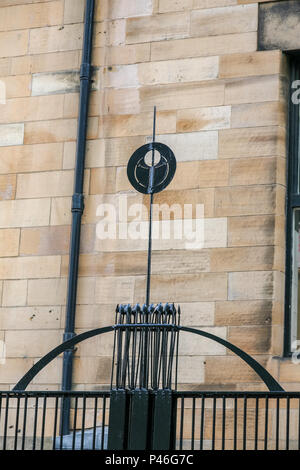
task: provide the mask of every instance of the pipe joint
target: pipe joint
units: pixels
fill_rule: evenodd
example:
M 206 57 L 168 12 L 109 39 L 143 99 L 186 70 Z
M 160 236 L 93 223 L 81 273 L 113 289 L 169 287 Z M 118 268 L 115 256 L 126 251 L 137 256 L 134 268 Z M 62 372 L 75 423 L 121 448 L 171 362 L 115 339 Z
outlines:
M 91 64 L 87 63 L 82 63 L 80 70 L 80 80 L 91 80 L 92 68 Z
M 72 207 L 71 211 L 74 212 L 80 212 L 82 215 L 84 208 L 84 198 L 83 194 L 75 193 L 72 198 Z

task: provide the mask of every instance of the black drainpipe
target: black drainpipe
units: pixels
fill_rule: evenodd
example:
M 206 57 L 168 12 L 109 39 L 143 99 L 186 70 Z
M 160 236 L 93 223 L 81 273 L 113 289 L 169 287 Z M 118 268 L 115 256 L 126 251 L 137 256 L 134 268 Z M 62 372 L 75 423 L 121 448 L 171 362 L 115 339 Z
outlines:
M 65 329 L 63 340 L 65 341 L 74 337 L 77 289 L 80 242 L 81 226 L 81 220 L 84 208 L 83 186 L 84 176 L 86 144 L 86 139 L 88 116 L 89 97 L 91 78 L 91 64 L 94 8 L 94 0 L 86 0 L 86 4 L 84 26 L 84 33 L 82 53 L 82 61 L 80 71 L 80 91 L 79 110 L 76 155 L 76 162 L 74 178 L 74 193 L 72 199 L 72 221 L 70 241 L 69 266 Z M 62 388 L 63 391 L 70 391 L 72 387 L 73 353 L 72 349 L 65 352 L 63 357 Z M 61 423 L 61 434 L 65 435 L 69 433 L 70 412 L 70 399 L 65 399 L 62 404 Z

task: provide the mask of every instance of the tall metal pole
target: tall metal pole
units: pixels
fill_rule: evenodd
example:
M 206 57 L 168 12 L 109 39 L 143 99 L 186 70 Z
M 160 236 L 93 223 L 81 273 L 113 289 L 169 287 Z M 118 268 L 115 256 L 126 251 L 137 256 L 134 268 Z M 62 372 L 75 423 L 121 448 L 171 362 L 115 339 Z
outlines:
M 86 0 L 86 4 L 84 26 L 84 33 L 82 53 L 82 62 L 80 70 L 80 93 L 76 156 L 76 162 L 74 180 L 74 193 L 72 199 L 72 222 L 70 244 L 68 283 L 65 330 L 63 339 L 65 341 L 69 340 L 75 336 L 75 321 L 77 290 L 81 226 L 81 220 L 84 208 L 83 186 L 84 176 L 86 144 L 86 140 L 88 117 L 89 96 L 91 79 L 91 61 L 94 11 L 94 0 Z M 63 360 L 62 383 L 62 391 L 71 391 L 72 383 L 73 357 L 73 349 L 68 349 L 64 354 Z M 70 407 L 70 399 L 63 400 L 61 418 L 61 433 L 64 435 L 69 433 Z
M 155 168 L 154 170 L 155 160 L 155 150 L 153 145 L 152 150 L 152 157 L 150 173 L 148 190 L 148 194 L 150 194 L 150 202 L 149 221 L 149 225 L 148 248 L 148 255 L 147 274 L 146 297 L 146 305 L 149 306 L 150 302 L 151 265 L 152 243 L 152 227 L 153 205 L 154 195 L 153 191 L 154 187 L 154 176 Z M 153 137 L 152 142 L 155 143 L 156 135 L 156 106 L 154 106 L 153 127 Z

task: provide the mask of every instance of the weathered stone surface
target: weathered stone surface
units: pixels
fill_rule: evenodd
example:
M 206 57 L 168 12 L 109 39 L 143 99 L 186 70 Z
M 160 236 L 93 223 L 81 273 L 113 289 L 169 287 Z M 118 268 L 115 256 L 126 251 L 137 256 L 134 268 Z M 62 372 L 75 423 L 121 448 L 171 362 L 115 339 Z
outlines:
M 184 12 L 176 12 L 174 13 L 168 13 L 150 17 L 133 18 L 127 19 L 126 42 L 127 44 L 147 42 L 185 37 L 188 35 L 189 27 L 189 15 Z
M 225 8 L 215 8 L 191 11 L 191 36 L 203 36 L 227 34 L 256 31 L 257 29 L 257 5 L 251 5 L 247 6 L 229 6 Z
M 260 50 L 274 49 L 287 50 L 297 50 L 300 46 L 299 36 L 300 32 L 300 6 L 298 2 L 287 0 L 289 1 L 272 2 L 259 6 L 259 24 L 258 45 Z

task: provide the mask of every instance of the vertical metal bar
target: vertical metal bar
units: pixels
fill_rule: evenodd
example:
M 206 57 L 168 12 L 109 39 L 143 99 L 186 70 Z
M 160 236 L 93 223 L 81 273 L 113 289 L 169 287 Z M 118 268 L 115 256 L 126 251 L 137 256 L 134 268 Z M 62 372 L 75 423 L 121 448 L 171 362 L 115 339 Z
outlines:
M 258 448 L 258 424 L 259 406 L 259 399 L 260 398 L 256 397 L 255 414 L 255 441 L 254 450 L 257 450 Z
M 171 390 L 158 390 L 155 394 L 154 402 L 153 419 L 153 425 L 152 450 L 170 450 L 172 445 L 173 431 L 173 424 L 172 420 L 173 414 L 173 396 Z
M 96 435 L 97 425 L 97 409 L 98 399 L 99 398 L 95 397 L 94 402 L 94 415 L 93 430 L 93 434 L 92 449 L 95 450 Z
M 184 415 L 184 397 L 181 397 L 181 409 L 180 426 L 180 445 L 179 449 L 182 450 L 183 444 L 183 433 Z
M 233 444 L 234 450 L 237 450 L 237 406 L 238 402 L 237 397 L 235 397 L 234 402 L 234 446 Z
M 44 439 L 45 429 L 46 413 L 47 397 L 45 394 L 43 404 L 42 426 L 41 435 L 41 450 L 43 450 L 44 446 Z
M 222 413 L 222 450 L 225 450 L 225 439 L 226 421 L 226 399 L 223 395 Z
M 84 394 L 83 401 L 82 418 L 81 438 L 81 445 L 80 447 L 82 451 L 84 449 L 84 445 L 85 429 L 85 422 L 86 404 L 86 397 Z
M 149 306 L 150 302 L 150 293 L 151 271 L 151 265 L 152 243 L 152 220 L 153 198 L 154 198 L 153 194 L 154 174 L 153 175 L 154 169 L 155 150 L 153 147 L 152 152 L 152 164 L 150 174 L 150 178 L 148 191 L 150 194 L 150 204 L 149 225 L 148 248 L 148 257 L 147 276 L 146 299 L 146 305 Z M 156 122 L 156 106 L 154 106 L 153 125 L 153 142 L 155 142 Z
M 105 427 L 105 423 L 106 405 L 106 396 L 103 397 L 102 414 L 102 424 L 101 441 L 101 450 L 104 450 L 104 439 Z
M 18 395 L 17 400 L 16 420 L 15 427 L 15 435 L 14 446 L 14 450 L 17 450 L 18 444 L 18 432 L 19 420 L 20 402 L 20 395 Z
M 276 450 L 279 450 L 279 436 L 280 414 L 280 400 L 281 399 L 277 398 L 276 405 Z
M 9 396 L 7 393 L 6 398 L 5 416 L 4 428 L 3 445 L 3 450 L 6 450 L 7 432 L 8 422 L 9 404 Z
M 286 402 L 287 402 L 286 417 L 286 450 L 289 450 L 289 443 L 290 419 L 290 399 L 291 398 L 287 397 Z
M 27 415 L 28 397 L 29 396 L 25 395 L 24 407 L 23 422 L 22 440 L 22 445 L 21 449 L 24 450 L 25 450 L 26 434 L 26 427 Z
M 59 397 L 57 396 L 56 395 L 55 404 L 54 422 L 53 435 L 53 450 L 56 450 L 56 440 L 57 426 L 58 408 Z
M 216 417 L 216 398 L 214 395 L 213 402 L 213 411 L 212 428 L 212 450 L 215 450 L 215 435 Z
M 72 443 L 72 450 L 75 450 L 76 444 L 76 433 L 77 419 L 78 401 L 78 396 L 75 397 L 74 412 L 73 428 Z
M 203 450 L 204 431 L 205 411 L 205 396 L 202 395 L 201 406 L 201 418 L 200 435 L 200 450 Z
M 298 450 L 300 450 L 300 398 L 298 401 Z
M 34 421 L 33 438 L 33 443 L 32 450 L 35 450 L 36 446 L 36 442 L 37 424 L 38 408 L 38 404 L 39 398 L 37 395 L 35 402 L 35 408 Z
M 265 428 L 264 445 L 264 450 L 267 450 L 268 448 L 268 415 L 269 401 L 268 397 L 266 397 L 265 402 Z
M 247 397 L 244 397 L 244 403 L 243 420 L 243 450 L 246 450 L 247 434 Z
M 194 450 L 194 445 L 195 427 L 195 397 L 193 397 L 192 408 L 192 435 L 191 450 Z

